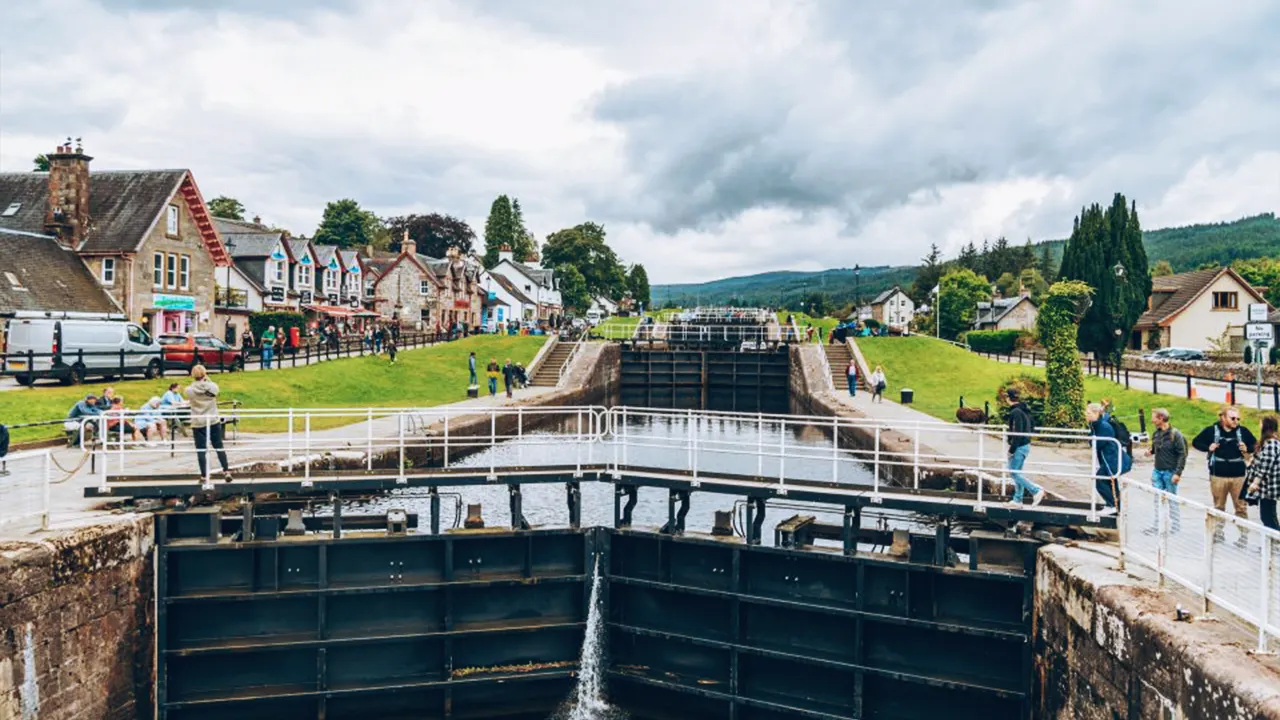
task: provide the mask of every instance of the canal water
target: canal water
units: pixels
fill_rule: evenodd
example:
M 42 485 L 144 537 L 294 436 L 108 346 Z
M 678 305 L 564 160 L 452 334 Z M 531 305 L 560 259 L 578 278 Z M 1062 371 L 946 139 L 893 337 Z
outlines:
M 872 470 L 848 452 L 833 450 L 830 429 L 814 426 L 743 419 L 694 417 L 664 414 L 632 416 L 600 441 L 585 443 L 567 442 L 554 431 L 536 432 L 450 463 L 452 467 L 568 465 L 616 461 L 658 469 L 684 470 L 689 466 L 690 446 L 695 446 L 699 470 L 802 480 L 830 481 L 867 486 L 873 483 Z M 509 527 L 511 521 L 507 485 L 498 483 L 492 486 L 442 487 L 442 529 L 462 520 L 467 503 L 481 503 L 487 527 Z M 561 483 L 522 485 L 524 517 L 533 526 L 567 526 L 568 516 L 565 488 Z M 420 513 L 419 532 L 428 532 L 429 499 L 424 490 L 403 490 L 364 501 L 344 502 L 344 513 L 381 513 L 392 507 Z M 686 521 L 686 532 L 710 532 L 716 510 L 735 510 L 739 531 L 744 518 L 741 502 L 728 495 L 693 492 Z M 583 526 L 612 526 L 614 518 L 613 484 L 586 480 L 581 484 Z M 841 508 L 776 500 L 770 501 L 761 535 L 768 544 L 778 523 L 796 513 L 815 515 L 820 522 L 841 523 Z M 668 494 L 665 489 L 641 487 L 633 516 L 633 527 L 655 529 L 668 521 Z M 910 515 L 885 511 L 886 522 L 895 527 L 915 525 Z

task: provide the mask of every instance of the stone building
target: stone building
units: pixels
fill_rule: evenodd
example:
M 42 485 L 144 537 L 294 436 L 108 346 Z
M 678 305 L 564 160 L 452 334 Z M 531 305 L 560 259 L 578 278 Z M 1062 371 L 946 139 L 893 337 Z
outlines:
M 974 326 L 975 330 L 1034 330 L 1039 310 L 1027 293 L 1011 298 L 996 298 L 989 302 L 978 302 Z
M 230 265 L 229 253 L 217 231 L 192 174 L 187 170 L 90 171 L 91 157 L 67 143 L 48 156 L 51 168 L 47 173 L 0 173 L 0 229 L 54 237 L 62 246 L 75 252 L 128 318 L 155 332 L 213 331 L 215 268 Z
M 486 293 L 482 285 L 483 269 L 478 259 L 471 255 L 466 255 L 451 247 L 445 259 L 433 258 L 416 253 L 416 243 L 406 234 L 397 255 L 373 254 L 363 259 L 361 264 L 366 275 L 372 279 L 372 308 L 384 319 L 398 319 L 403 323 L 420 324 L 423 330 L 444 332 L 460 322 L 471 328 L 479 326 Z

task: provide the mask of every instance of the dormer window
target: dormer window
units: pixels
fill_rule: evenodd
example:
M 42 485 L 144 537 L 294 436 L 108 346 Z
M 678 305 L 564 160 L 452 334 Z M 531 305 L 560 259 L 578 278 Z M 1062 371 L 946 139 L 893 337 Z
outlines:
M 101 266 L 101 283 L 106 286 L 114 285 L 116 270 L 116 262 L 114 258 L 103 258 Z
M 12 272 L 7 271 L 3 273 L 14 291 L 25 291 L 26 289 L 21 283 L 18 277 Z
M 0 216 L 5 217 L 10 217 L 15 216 L 21 207 L 22 203 L 18 202 L 10 203 Z

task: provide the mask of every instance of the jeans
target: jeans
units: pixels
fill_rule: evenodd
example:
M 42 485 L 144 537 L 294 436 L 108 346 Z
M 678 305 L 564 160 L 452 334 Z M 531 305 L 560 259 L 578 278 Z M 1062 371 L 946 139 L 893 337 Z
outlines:
M 853 375 L 848 375 L 847 378 L 850 395 L 856 397 L 857 385 L 857 376 Z
M 378 354 L 382 353 L 382 347 L 383 343 L 380 335 L 375 336 L 373 341 L 374 345 L 374 352 Z
M 471 367 L 469 373 L 469 386 L 475 386 L 478 384 L 476 371 L 474 367 Z
M 207 477 L 207 469 L 206 448 L 209 444 L 215 449 L 218 460 L 224 473 L 230 471 L 227 456 L 223 448 L 223 426 L 220 422 L 216 422 L 212 425 L 203 427 L 197 426 L 192 428 L 194 444 L 197 450 L 197 460 L 201 478 Z
M 491 396 L 495 396 L 497 392 L 497 378 L 491 376 L 489 379 L 489 392 Z
M 1178 485 L 1173 483 L 1172 479 L 1174 475 L 1174 470 L 1156 470 L 1152 472 L 1152 486 L 1156 489 L 1176 496 L 1178 492 Z M 1175 533 L 1180 532 L 1180 509 L 1177 503 L 1169 502 L 1169 512 L 1171 531 Z M 1158 531 L 1160 519 L 1160 504 L 1157 500 L 1153 513 L 1151 529 Z
M 1011 500 L 1016 503 L 1021 503 L 1025 492 L 1029 492 L 1033 495 L 1040 493 L 1041 488 L 1026 478 L 1021 472 L 1029 455 L 1030 445 L 1026 444 L 1014 448 L 1010 453 L 1008 461 L 1008 467 L 1015 484 L 1015 488 Z
M 1262 524 L 1267 527 L 1274 530 L 1280 530 L 1280 522 L 1277 518 L 1276 506 L 1277 501 L 1274 499 L 1263 498 L 1259 500 L 1260 513 Z
M 261 365 L 262 369 L 270 369 L 274 352 L 272 347 L 268 346 L 263 346 L 261 353 L 262 362 Z

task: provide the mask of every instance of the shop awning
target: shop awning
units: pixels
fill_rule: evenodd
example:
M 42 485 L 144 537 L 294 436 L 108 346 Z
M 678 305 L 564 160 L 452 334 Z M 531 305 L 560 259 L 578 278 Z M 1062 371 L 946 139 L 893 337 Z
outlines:
M 306 305 L 303 309 L 325 315 L 336 317 L 351 317 L 357 314 L 357 311 L 347 307 L 326 305 Z
M 357 317 L 375 318 L 380 317 L 380 314 L 376 312 L 367 310 L 363 310 L 353 314 Z

